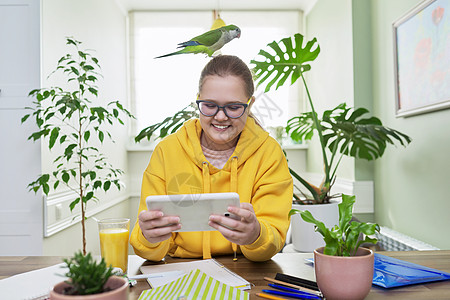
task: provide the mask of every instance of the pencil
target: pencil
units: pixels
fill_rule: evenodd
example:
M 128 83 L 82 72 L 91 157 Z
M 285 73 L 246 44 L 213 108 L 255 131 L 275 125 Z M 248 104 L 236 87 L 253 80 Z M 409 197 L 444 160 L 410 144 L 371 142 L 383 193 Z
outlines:
M 275 296 L 263 293 L 256 293 L 257 296 L 263 298 L 275 300 L 286 300 L 286 298 L 282 298 Z
M 322 293 L 314 290 L 302 287 L 292 284 L 281 281 L 267 277 L 264 277 L 265 280 L 271 282 L 278 284 L 283 285 L 297 289 L 300 291 L 301 291 L 315 295 L 322 297 Z

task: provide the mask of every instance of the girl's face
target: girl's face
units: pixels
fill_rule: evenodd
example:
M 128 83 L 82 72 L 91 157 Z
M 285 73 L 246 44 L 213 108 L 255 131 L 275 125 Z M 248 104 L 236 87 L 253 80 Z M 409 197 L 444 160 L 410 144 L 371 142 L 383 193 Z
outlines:
M 199 119 L 203 130 L 202 137 L 202 144 L 208 148 L 214 150 L 224 150 L 232 148 L 237 144 L 238 137 L 245 125 L 248 116 L 249 108 L 248 106 L 243 115 L 236 119 L 230 118 L 224 113 L 223 109 L 219 109 L 216 115 L 208 117 L 200 113 Z M 220 106 L 232 103 L 241 103 L 245 104 L 249 100 L 244 88 L 244 82 L 239 77 L 233 76 L 222 77 L 214 75 L 205 78 L 199 96 L 199 100 L 208 100 Z M 253 98 L 251 102 L 255 100 Z

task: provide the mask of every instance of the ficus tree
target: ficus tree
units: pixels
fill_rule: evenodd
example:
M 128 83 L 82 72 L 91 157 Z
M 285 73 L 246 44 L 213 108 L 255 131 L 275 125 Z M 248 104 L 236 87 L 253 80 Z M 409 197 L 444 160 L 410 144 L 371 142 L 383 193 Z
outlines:
M 59 155 L 53 160 L 54 171 L 49 174 L 40 174 L 35 181 L 29 184 L 30 190 L 37 192 L 40 188 L 45 195 L 63 185 L 75 194 L 75 199 L 70 204 L 71 212 L 80 203 L 81 217 L 83 254 L 86 255 L 86 231 L 85 224 L 87 203 L 92 200 L 98 201 L 98 191 L 106 192 L 113 186 L 120 190 L 122 184 L 120 178 L 123 173 L 121 169 L 115 168 L 96 145 L 103 144 L 106 138 L 114 141 L 108 129 L 117 124 L 124 125 L 123 117 L 133 118 L 132 114 L 118 101 L 113 101 L 104 106 L 96 106 L 93 100 L 98 98 L 98 90 L 97 82 L 101 76 L 99 61 L 88 50 L 80 50 L 81 42 L 69 37 L 65 42 L 74 50 L 59 59 L 56 69 L 49 76 L 60 72 L 67 80 L 67 87 L 57 87 L 34 89 L 28 95 L 34 97 L 33 106 L 27 108 L 30 112 L 23 117 L 21 121 L 34 120 L 37 125 L 38 130 L 30 135 L 28 139 L 35 141 L 42 139 L 46 142 L 49 150 L 56 149 Z

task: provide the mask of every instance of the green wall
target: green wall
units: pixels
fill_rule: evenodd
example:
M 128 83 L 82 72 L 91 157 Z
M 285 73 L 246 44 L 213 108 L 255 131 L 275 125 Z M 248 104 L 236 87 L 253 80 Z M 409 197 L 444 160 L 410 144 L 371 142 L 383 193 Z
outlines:
M 347 161 L 338 176 L 358 180 L 374 180 L 375 190 L 375 207 L 374 220 L 378 223 L 442 249 L 450 249 L 450 240 L 447 228 L 450 228 L 450 198 L 447 193 L 450 182 L 448 173 L 450 169 L 450 109 L 404 118 L 395 118 L 395 98 L 392 23 L 422 1 L 418 0 L 319 0 L 314 8 L 306 17 L 306 31 L 308 37 L 318 36 L 322 51 L 321 55 L 326 54 L 327 64 L 321 63 L 313 66 L 309 80 L 314 82 L 314 91 L 321 90 L 322 96 L 316 100 L 321 102 L 320 107 L 332 105 L 337 97 L 342 94 L 353 96 L 347 98 L 349 105 L 366 107 L 386 125 L 409 135 L 414 141 L 407 147 L 388 147 L 383 157 L 374 162 L 354 161 Z M 308 169 L 314 171 L 321 169 L 314 157 L 313 152 L 308 161 Z M 341 76 L 336 76 L 339 69 L 343 72 Z M 325 47 L 332 48 L 325 51 Z
M 316 3 L 313 10 L 306 16 L 306 33 L 305 35 L 308 41 L 316 37 L 321 50 L 317 59 L 311 64 L 312 68 L 306 75 L 308 86 L 315 108 L 320 116 L 324 110 L 333 108 L 343 102 L 353 105 L 354 98 L 353 87 L 353 54 L 351 0 L 321 0 Z M 316 134 L 309 145 L 307 164 L 307 171 L 315 173 L 323 173 L 323 169 L 322 156 L 318 139 Z M 338 176 L 350 180 L 354 179 L 354 158 L 344 158 L 339 167 Z
M 406 148 L 388 149 L 382 159 L 375 163 L 375 220 L 381 224 L 442 249 L 450 249 L 450 236 L 448 232 L 450 225 L 450 198 L 448 194 L 450 183 L 449 175 L 450 165 L 450 110 L 443 110 L 405 118 L 395 118 L 395 96 L 392 27 L 392 23 L 407 12 L 421 1 L 415 0 L 377 0 L 371 2 L 372 20 L 373 63 L 374 69 L 373 76 L 374 104 L 375 112 L 386 124 L 408 134 L 414 141 Z

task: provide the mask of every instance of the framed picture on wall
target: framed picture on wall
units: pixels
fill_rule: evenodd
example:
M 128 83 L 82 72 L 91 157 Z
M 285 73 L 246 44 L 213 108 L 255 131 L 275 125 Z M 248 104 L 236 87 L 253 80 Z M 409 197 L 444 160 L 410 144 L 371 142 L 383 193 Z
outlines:
M 395 80 L 396 90 L 396 117 L 405 117 L 429 112 L 450 107 L 450 0 L 426 0 L 415 7 L 393 24 Z

